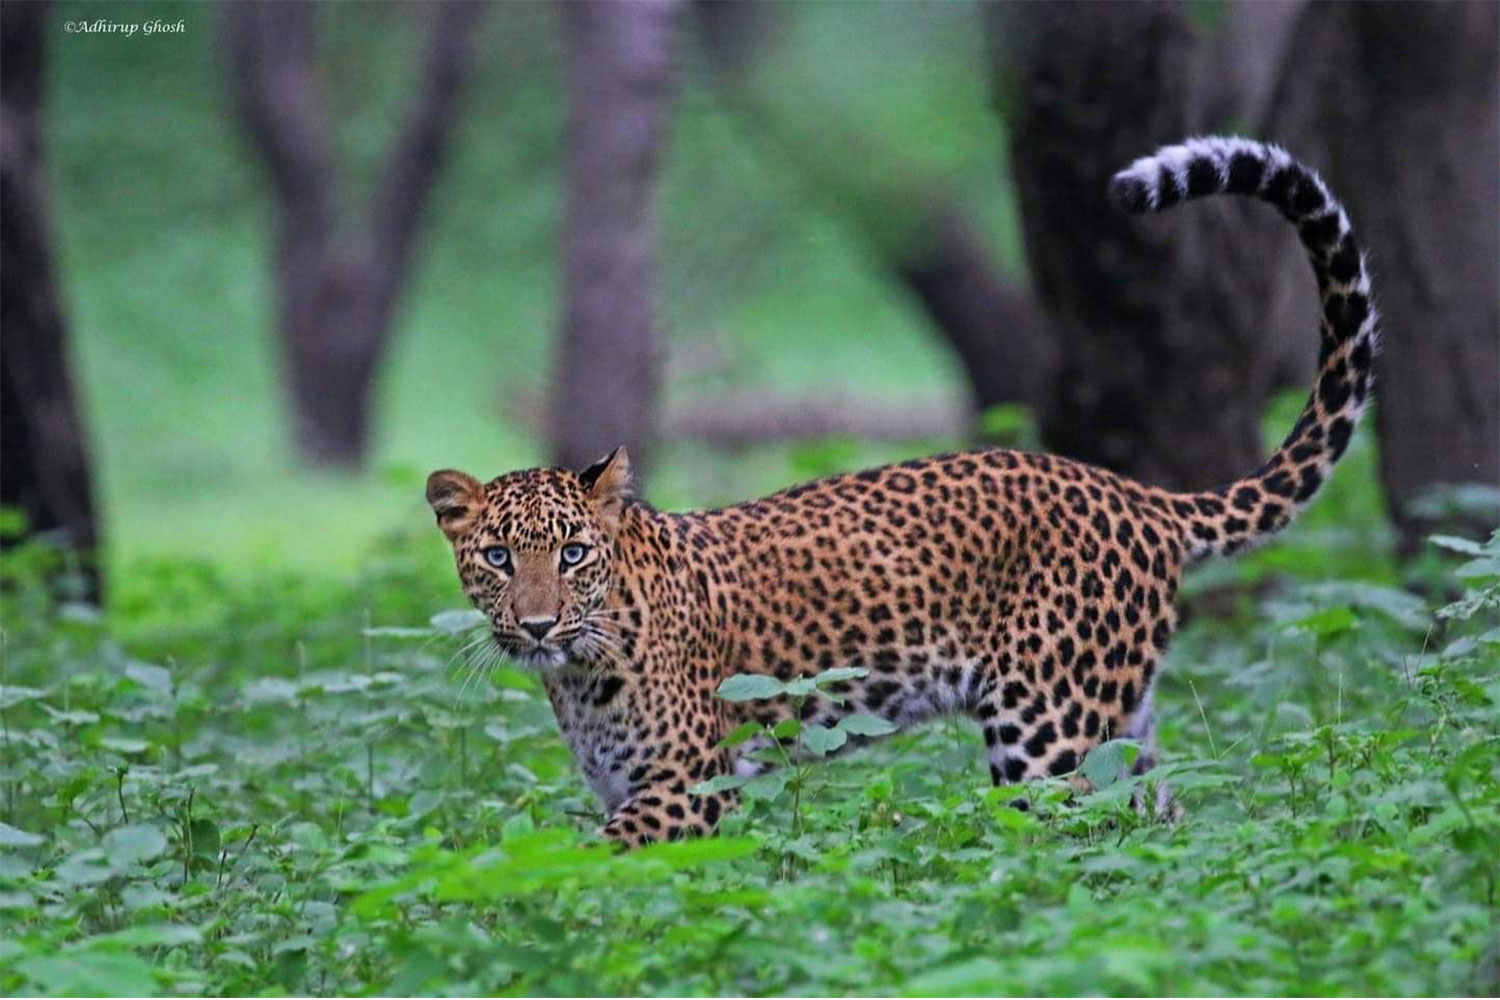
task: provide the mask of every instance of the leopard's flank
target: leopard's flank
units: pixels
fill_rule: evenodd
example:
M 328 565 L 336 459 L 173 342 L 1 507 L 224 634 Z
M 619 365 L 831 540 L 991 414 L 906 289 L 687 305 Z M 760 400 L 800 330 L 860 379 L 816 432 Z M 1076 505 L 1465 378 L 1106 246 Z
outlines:
M 721 680 L 736 673 L 767 673 L 785 679 L 838 667 L 867 667 L 866 677 L 836 684 L 843 703 L 813 697 L 802 708 L 804 718 L 829 726 L 847 712 L 873 713 L 905 727 L 944 713 L 968 713 L 982 729 L 992 779 L 1005 784 L 1074 772 L 1091 746 L 1117 736 L 1142 741 L 1141 768 L 1152 762 L 1152 683 L 1177 621 L 1174 602 L 1183 568 L 1208 556 L 1233 553 L 1284 528 L 1313 497 L 1345 450 L 1370 396 L 1377 324 L 1366 269 L 1345 213 L 1316 174 L 1277 148 L 1247 140 L 1214 138 L 1165 148 L 1116 175 L 1110 194 L 1127 211 L 1150 212 L 1216 192 L 1254 196 L 1273 205 L 1295 225 L 1311 260 L 1321 296 L 1319 369 L 1314 390 L 1291 434 L 1263 466 L 1238 481 L 1201 493 L 1170 493 L 1067 458 L 1005 450 L 980 450 L 934 457 L 824 479 L 725 509 L 666 514 L 631 496 L 629 458 L 621 448 L 589 470 L 525 469 L 482 483 L 458 471 L 433 473 L 426 494 L 452 547 L 465 593 L 487 619 L 495 642 L 517 662 L 537 667 L 575 758 L 610 814 L 602 833 L 628 845 L 710 832 L 734 801 L 731 793 L 692 795 L 688 790 L 711 777 L 762 766 L 717 744 L 746 719 L 773 724 L 792 710 L 785 702 L 728 703 L 714 697 Z

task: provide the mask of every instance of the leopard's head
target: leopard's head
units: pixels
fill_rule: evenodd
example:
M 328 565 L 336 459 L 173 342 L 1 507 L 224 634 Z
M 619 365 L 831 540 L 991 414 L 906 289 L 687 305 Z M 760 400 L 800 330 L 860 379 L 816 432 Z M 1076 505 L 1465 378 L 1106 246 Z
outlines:
M 605 603 L 612 581 L 613 542 L 630 488 L 630 463 L 625 449 L 621 448 L 581 473 L 559 468 L 518 470 L 484 484 L 462 472 L 441 469 L 428 478 L 426 494 L 438 524 L 451 543 L 464 593 L 487 619 L 496 643 L 518 663 L 535 667 L 560 667 L 571 659 L 586 659 L 610 628 Z

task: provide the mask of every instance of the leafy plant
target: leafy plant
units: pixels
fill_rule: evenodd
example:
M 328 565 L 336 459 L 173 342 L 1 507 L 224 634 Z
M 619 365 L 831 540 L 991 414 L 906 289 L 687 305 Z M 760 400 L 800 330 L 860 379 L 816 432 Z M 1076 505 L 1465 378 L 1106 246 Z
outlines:
M 389 558 L 352 589 L 276 579 L 216 591 L 211 603 L 184 608 L 178 628 L 67 617 L 49 604 L 26 558 L 5 561 L 0 736 L 0 988 L 8 994 L 737 994 L 1494 993 L 1500 902 L 1493 851 L 1500 834 L 1500 542 L 1442 541 L 1459 594 L 1436 607 L 1372 579 L 1283 585 L 1238 621 L 1199 620 L 1180 633 L 1156 693 L 1163 761 L 1145 779 L 1169 782 L 1185 815 L 1169 825 L 1142 813 L 1128 740 L 1100 745 L 1080 765 L 1094 790 L 1081 796 L 1062 781 L 992 789 L 973 726 L 961 721 L 869 741 L 886 722 L 854 715 L 835 727 L 818 723 L 814 701 L 836 697 L 852 671 L 786 680 L 744 675 L 723 682 L 723 698 L 785 701 L 788 723 L 743 726 L 727 738 L 768 772 L 714 779 L 743 797 L 717 837 L 619 856 L 594 840 L 598 809 L 573 767 L 535 676 L 502 665 L 474 673 L 463 651 L 473 616 L 441 614 L 448 590 Z

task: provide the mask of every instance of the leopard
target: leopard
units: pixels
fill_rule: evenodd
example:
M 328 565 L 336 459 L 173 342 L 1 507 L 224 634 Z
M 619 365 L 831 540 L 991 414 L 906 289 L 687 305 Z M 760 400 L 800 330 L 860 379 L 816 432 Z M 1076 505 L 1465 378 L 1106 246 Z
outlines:
M 605 809 L 601 836 L 624 848 L 712 833 L 739 800 L 720 775 L 753 775 L 768 765 L 725 737 L 748 722 L 772 728 L 788 718 L 830 727 L 852 712 L 877 716 L 901 730 L 949 713 L 969 716 L 983 735 L 991 782 L 1005 788 L 1058 777 L 1077 781 L 1089 750 L 1116 737 L 1138 742 L 1137 774 L 1155 764 L 1154 682 L 1177 625 L 1179 583 L 1186 567 L 1263 541 L 1286 527 L 1326 483 L 1371 399 L 1378 323 L 1366 262 L 1346 212 L 1317 173 L 1274 145 L 1236 137 L 1209 137 L 1163 147 L 1114 175 L 1107 195 L 1127 213 L 1150 214 L 1208 195 L 1233 194 L 1268 202 L 1295 226 L 1320 291 L 1319 354 L 1314 386 L 1294 427 L 1268 459 L 1245 477 L 1202 492 L 1175 492 L 1068 457 L 984 447 L 826 477 L 732 506 L 683 512 L 661 511 L 636 495 L 625 446 L 585 469 L 531 467 L 483 482 L 451 468 L 430 475 L 425 496 L 450 546 L 464 594 L 480 613 L 496 650 L 538 674 L 575 761 Z M 736 673 L 809 678 L 835 668 L 852 668 L 807 698 L 733 702 L 716 696 L 721 682 Z

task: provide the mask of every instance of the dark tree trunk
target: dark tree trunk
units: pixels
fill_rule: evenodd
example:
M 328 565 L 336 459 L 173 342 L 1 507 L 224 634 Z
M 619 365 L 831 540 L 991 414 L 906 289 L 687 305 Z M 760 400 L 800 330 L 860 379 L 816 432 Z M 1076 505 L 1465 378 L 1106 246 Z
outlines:
M 670 100 L 678 0 L 575 0 L 560 7 L 567 44 L 568 117 L 562 327 L 550 404 L 551 451 L 556 464 L 581 469 L 625 443 L 638 469 L 646 463 L 656 428 L 659 356 L 652 309 L 655 273 L 654 198 L 665 116 Z
M 930 183 L 911 185 L 921 193 L 907 205 L 888 206 L 891 212 L 912 215 L 911 237 L 892 247 L 890 239 L 872 239 L 892 277 L 923 309 L 935 331 L 958 357 L 968 381 L 974 406 L 980 411 L 1001 403 L 1038 403 L 1041 378 L 1049 362 L 1049 346 L 1041 331 L 1042 318 L 1026 291 L 1007 280 L 995 264 L 981 237 L 953 205 L 953 195 Z M 784 31 L 783 21 L 793 15 L 788 7 L 745 0 L 698 0 L 695 12 L 708 53 L 730 96 L 767 142 L 776 146 L 779 159 L 799 165 L 805 180 L 836 203 L 847 186 L 845 178 L 827 178 L 821 161 L 826 151 L 810 149 L 794 136 L 788 137 L 775 109 L 765 107 L 754 90 L 755 70 Z M 889 218 L 870 219 L 859 205 L 850 212 L 852 222 L 866 231 L 889 224 Z
M 1113 173 L 1159 145 L 1181 140 L 1200 124 L 1190 103 L 1206 47 L 1180 5 L 1157 2 L 1106 4 L 1056 2 L 990 6 L 989 12 L 1014 174 L 1020 197 L 1026 251 L 1037 298 L 1048 315 L 1058 354 L 1039 417 L 1047 447 L 1171 488 L 1204 488 L 1230 480 L 1257 466 L 1261 453 L 1258 423 L 1278 372 L 1279 340 L 1267 331 L 1267 303 L 1275 297 L 1279 269 L 1268 264 L 1262 233 L 1266 224 L 1237 203 L 1217 201 L 1159 218 L 1131 219 L 1107 204 L 1107 184 Z
M 77 553 L 82 579 L 81 592 L 68 595 L 97 603 L 102 592 L 97 554 L 100 543 L 88 449 L 70 370 L 66 328 L 53 275 L 42 145 L 43 55 L 48 6 L 40 3 L 9 3 L 0 8 L 0 55 L 4 97 L 0 97 L 0 284 L 0 432 L 0 503 L 24 511 L 28 533 L 51 535 L 62 546 Z
M 1500 171 L 1500 9 L 1492 4 L 1448 2 L 1417 4 L 1374 2 L 1357 4 L 1312 3 L 1302 12 L 1285 68 L 1282 103 L 1295 110 L 1300 128 L 1323 143 L 1330 181 L 1345 200 L 1372 258 L 1383 322 L 1376 411 L 1382 483 L 1406 553 L 1412 553 L 1435 524 L 1410 504 L 1434 485 L 1468 482 L 1500 484 L 1500 274 Z M 1471 514 L 1475 531 L 1493 527 L 1493 520 Z
M 276 267 L 280 332 L 298 451 L 310 463 L 357 467 L 365 458 L 370 436 L 370 391 L 391 331 L 395 302 L 411 265 L 422 212 L 443 161 L 469 59 L 470 37 L 483 5 L 471 0 L 448 0 L 436 6 L 418 94 L 393 147 L 365 218 L 345 219 L 339 200 L 336 165 L 317 81 L 313 3 L 238 0 L 228 5 L 228 36 L 237 103 L 248 133 L 267 166 L 277 201 Z
M 1003 278 L 976 232 L 953 211 L 931 212 L 927 223 L 929 239 L 918 242 L 907 255 L 892 264 L 895 278 L 922 306 L 934 328 L 960 360 L 978 412 L 1000 404 L 1023 403 L 1035 406 L 1041 402 L 1040 386 L 1051 359 L 1051 346 L 1045 335 L 1044 318 L 1026 291 Z

